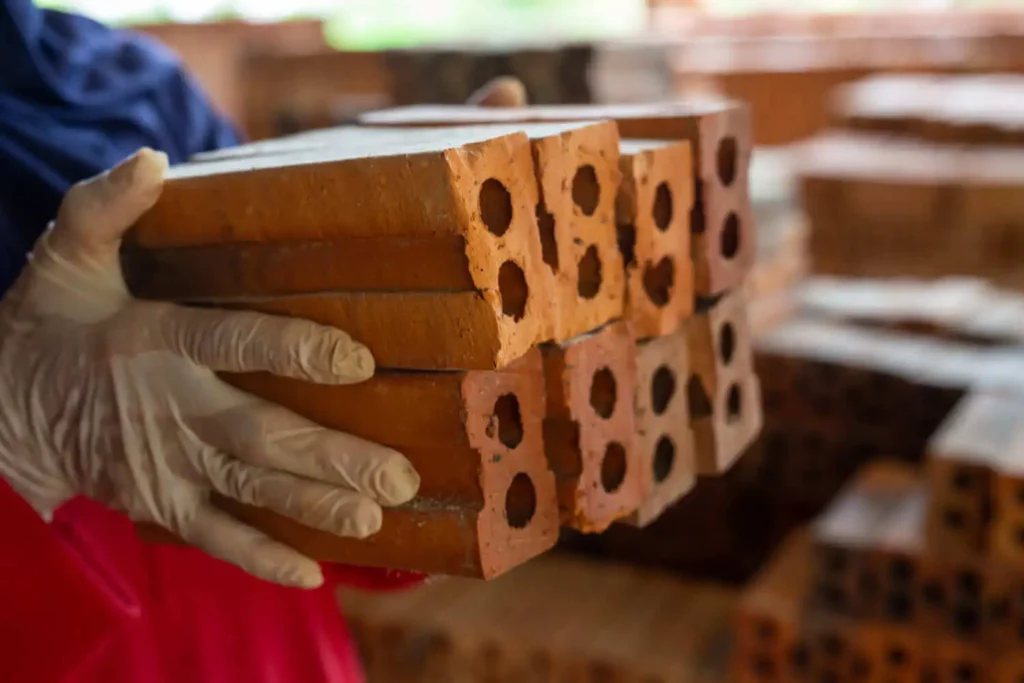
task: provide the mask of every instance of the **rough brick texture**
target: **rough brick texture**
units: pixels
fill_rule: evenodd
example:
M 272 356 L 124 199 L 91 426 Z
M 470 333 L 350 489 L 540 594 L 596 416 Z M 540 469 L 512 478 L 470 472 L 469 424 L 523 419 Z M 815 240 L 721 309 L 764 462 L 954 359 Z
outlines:
M 746 301 L 742 291 L 721 298 L 686 322 L 691 366 L 687 389 L 698 472 L 702 474 L 719 474 L 727 470 L 758 436 L 763 423 L 760 384 L 753 365 L 753 345 L 747 322 Z
M 586 532 L 602 531 L 614 521 L 634 511 L 643 498 L 645 479 L 649 470 L 647 457 L 638 451 L 635 433 L 633 399 L 636 383 L 636 348 L 628 323 L 619 322 L 560 345 L 547 344 L 542 347 L 547 389 L 547 411 L 544 423 L 544 437 L 549 461 L 557 482 L 562 524 Z
M 442 373 L 380 372 L 366 382 L 342 386 L 315 385 L 262 373 L 222 375 L 232 385 L 295 411 L 327 427 L 393 447 L 406 455 L 422 479 L 418 497 L 404 506 L 385 509 L 381 531 L 365 540 L 346 539 L 299 525 L 273 513 L 219 498 L 218 503 L 235 515 L 318 560 L 484 578 L 493 577 L 553 547 L 558 537 L 559 517 L 554 478 L 548 467 L 543 445 L 544 380 L 540 352 L 535 350 L 503 370 Z
M 623 138 L 688 140 L 693 153 L 695 198 L 691 215 L 692 251 L 697 295 L 715 295 L 738 287 L 752 266 L 755 252 L 755 234 L 747 184 L 752 141 L 749 109 L 743 103 L 720 100 L 702 100 L 686 103 L 632 105 L 528 107 L 502 110 L 451 106 L 425 106 L 400 108 L 368 113 L 359 118 L 362 124 L 376 126 L 401 125 L 446 126 L 492 121 L 563 121 L 614 119 Z
M 616 204 L 616 221 L 620 248 L 627 270 L 626 317 L 632 322 L 637 337 L 641 339 L 673 333 L 682 320 L 693 312 L 693 271 L 690 249 L 689 217 L 693 202 L 692 157 L 688 142 L 623 140 L 620 146 L 622 178 Z
M 489 369 L 504 366 L 542 338 L 552 311 L 534 213 L 537 195 L 529 140 L 522 134 L 496 135 L 480 131 L 373 131 L 345 130 L 321 149 L 192 163 L 172 169 L 161 199 L 130 233 L 124 259 L 130 287 L 142 297 L 206 302 L 305 317 L 342 327 L 371 349 L 380 367 L 423 369 Z
M 644 527 L 658 517 L 664 509 L 682 497 L 694 486 L 696 480 L 695 445 L 689 422 L 686 383 L 690 375 L 686 331 L 681 324 L 673 334 L 642 341 L 637 344 L 637 380 L 634 401 L 637 449 L 645 476 L 646 498 L 636 511 L 624 521 Z
M 536 221 L 544 265 L 539 268 L 551 281 L 545 285 L 555 294 L 549 304 L 549 326 L 543 338 L 563 341 L 622 316 L 624 304 L 622 259 L 616 252 L 613 222 L 615 191 L 620 179 L 617 129 L 612 122 L 513 125 L 508 123 L 472 128 L 496 136 L 523 132 L 530 138 L 536 181 Z M 318 273 L 331 273 L 333 287 L 372 288 L 381 279 L 378 263 L 397 267 L 392 288 L 421 289 L 463 289 L 471 276 L 458 242 L 453 245 L 420 240 L 398 242 L 390 240 L 379 255 L 371 252 L 377 241 L 356 242 L 356 248 L 368 252 L 344 257 L 309 246 L 295 258 L 320 259 L 307 266 L 306 278 L 316 277 Z M 201 161 L 262 158 L 302 153 L 348 143 L 353 129 L 343 127 L 309 132 L 274 140 L 257 142 L 199 156 Z M 250 272 L 261 273 L 269 266 L 280 266 L 274 261 L 259 263 L 253 247 L 216 270 L 222 272 L 244 258 Z M 187 257 L 212 258 L 207 250 L 193 250 Z M 263 259 L 282 259 L 279 247 L 266 254 Z M 395 134 L 404 129 L 392 128 L 387 131 L 374 130 L 368 135 Z M 140 277 L 152 277 L 152 263 L 149 268 L 139 267 Z M 293 276 L 288 281 L 294 290 L 303 284 Z M 425 135 L 423 131 L 406 129 L 412 137 Z M 516 203 L 513 214 L 522 208 Z

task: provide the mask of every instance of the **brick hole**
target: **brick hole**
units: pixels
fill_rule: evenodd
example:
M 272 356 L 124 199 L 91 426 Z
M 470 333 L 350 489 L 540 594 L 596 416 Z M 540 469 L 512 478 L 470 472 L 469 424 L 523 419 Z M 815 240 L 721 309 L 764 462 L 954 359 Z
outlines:
M 663 232 L 669 228 L 673 215 L 673 198 L 671 190 L 666 182 L 661 182 L 656 188 L 652 214 L 656 227 Z
M 495 178 L 489 178 L 481 186 L 479 197 L 479 207 L 482 220 L 489 231 L 496 236 L 500 237 L 504 235 L 511 225 L 513 209 L 511 196 L 505 185 Z
M 592 379 L 589 396 L 590 404 L 597 415 L 605 420 L 613 415 L 617 401 L 617 387 L 614 375 L 608 367 L 603 367 L 595 372 Z
M 852 663 L 851 668 L 851 673 L 854 679 L 860 681 L 866 680 L 870 677 L 871 669 L 870 661 L 859 655 Z
M 624 265 L 627 267 L 636 265 L 636 257 L 635 253 L 636 243 L 636 229 L 634 224 L 618 224 L 616 229 L 618 249 L 623 259 Z
M 1024 504 L 1024 486 L 1018 486 L 1016 489 L 1016 499 L 1018 504 Z
M 992 600 L 987 607 L 987 612 L 990 619 L 994 621 L 1004 621 L 1010 617 L 1010 603 L 1008 598 L 1004 597 L 999 597 Z
M 821 647 L 824 654 L 829 657 L 838 657 L 844 649 L 842 640 L 836 634 L 826 634 L 821 639 Z
M 736 139 L 732 135 L 721 139 L 718 145 L 716 156 L 718 177 L 722 184 L 727 187 L 731 185 L 735 180 L 738 162 L 738 147 Z
M 981 582 L 977 573 L 973 571 L 962 571 L 957 574 L 956 581 L 957 590 L 964 595 L 971 598 L 979 598 L 981 591 Z
M 666 435 L 662 435 L 659 439 L 656 445 L 653 461 L 653 476 L 656 483 L 660 483 L 666 480 L 671 473 L 674 464 L 675 454 L 675 446 L 671 438 Z
M 889 575 L 892 580 L 900 584 L 905 584 L 912 580 L 914 575 L 914 568 L 911 562 L 906 558 L 894 558 L 889 564 Z
M 701 380 L 697 375 L 691 375 L 687 385 L 687 393 L 690 416 L 691 421 L 703 418 L 710 417 L 712 413 L 712 408 L 710 400 Z
M 734 356 L 736 345 L 736 336 L 734 327 L 730 322 L 724 322 L 720 329 L 718 337 L 719 343 L 719 354 L 724 365 L 729 365 Z
M 519 472 L 513 479 L 506 493 L 505 504 L 506 520 L 510 527 L 517 529 L 523 529 L 529 524 L 536 510 L 537 497 L 535 488 L 529 476 L 525 473 Z
M 1017 636 L 1019 641 L 1024 641 L 1024 621 L 1018 624 Z
M 674 284 L 675 268 L 671 257 L 665 256 L 655 266 L 649 262 L 645 264 L 643 276 L 643 286 L 648 299 L 657 307 L 663 307 L 669 302 Z
M 769 620 L 758 620 L 756 627 L 756 633 L 758 639 L 766 643 L 773 641 L 777 635 L 777 628 L 776 624 Z
M 973 664 L 963 662 L 955 667 L 955 680 L 959 683 L 973 683 L 976 676 L 976 670 Z
M 536 216 L 542 252 L 542 260 L 548 265 L 552 272 L 557 273 L 559 269 L 559 262 L 555 228 L 555 218 L 547 209 L 543 199 L 541 199 L 536 206 Z
M 592 216 L 596 210 L 600 199 L 600 186 L 595 169 L 592 165 L 587 164 L 579 167 L 576 172 L 572 182 L 572 197 L 574 202 L 586 216 Z
M 980 616 L 975 605 L 965 604 L 956 605 L 953 614 L 953 627 L 955 632 L 965 635 L 971 634 L 976 632 L 980 625 Z
M 601 466 L 601 481 L 603 489 L 608 493 L 613 493 L 620 488 L 625 479 L 627 471 L 627 460 L 625 448 L 619 443 L 612 441 L 606 447 Z
M 954 509 L 946 509 L 943 514 L 943 519 L 944 525 L 952 529 L 961 529 L 965 523 L 964 515 L 961 511 Z
M 722 231 L 720 235 L 720 250 L 723 257 L 727 259 L 732 259 L 738 253 L 740 246 L 740 223 L 738 215 L 734 212 L 730 212 L 724 221 Z
M 924 585 L 922 595 L 925 601 L 929 606 L 937 608 L 942 606 L 945 602 L 945 591 L 942 585 L 936 582 L 929 582 Z
M 774 663 L 769 656 L 762 654 L 758 654 L 753 657 L 752 668 L 756 676 L 763 678 L 772 678 L 775 674 L 775 667 Z
M 909 595 L 903 592 L 895 592 L 888 595 L 886 601 L 886 612 L 889 618 L 895 621 L 904 621 L 910 618 L 912 611 L 912 604 Z
M 703 234 L 706 229 L 706 220 L 702 198 L 703 181 L 698 178 L 695 181 L 695 188 L 694 201 L 691 210 L 691 234 Z
M 498 283 L 503 313 L 517 321 L 522 319 L 525 314 L 529 290 L 523 271 L 517 264 L 511 261 L 505 261 L 499 269 Z
M 908 658 L 907 651 L 901 646 L 896 645 L 889 649 L 888 654 L 888 660 L 891 665 L 896 667 L 900 667 L 906 664 Z
M 657 368 L 652 378 L 651 387 L 651 400 L 653 412 L 657 415 L 662 415 L 667 409 L 676 391 L 676 381 L 675 376 L 671 369 L 666 365 L 662 365 Z
M 830 670 L 826 670 L 821 673 L 819 679 L 819 683 L 839 683 L 840 678 L 837 672 Z
M 728 390 L 726 400 L 726 409 L 728 422 L 734 421 L 740 418 L 742 405 L 742 394 L 739 384 L 733 383 Z
M 961 491 L 969 491 L 973 486 L 974 482 L 972 473 L 965 469 L 959 469 L 953 474 L 952 483 L 954 488 Z
M 790 661 L 794 669 L 795 669 L 799 672 L 805 671 L 810 663 L 810 657 L 806 646 L 801 644 L 794 647 L 790 653 Z
M 488 423 L 486 434 L 492 438 L 497 437 L 502 444 L 511 449 L 515 448 L 521 443 L 524 434 L 520 408 L 517 397 L 513 394 L 509 393 L 499 397 L 495 403 L 491 418 Z
M 590 245 L 577 265 L 578 275 L 577 289 L 579 296 L 588 299 L 593 299 L 601 289 L 602 281 L 602 265 L 596 245 Z
M 840 574 L 845 572 L 849 566 L 849 558 L 846 552 L 841 549 L 833 548 L 826 551 L 825 561 L 826 571 L 831 574 Z

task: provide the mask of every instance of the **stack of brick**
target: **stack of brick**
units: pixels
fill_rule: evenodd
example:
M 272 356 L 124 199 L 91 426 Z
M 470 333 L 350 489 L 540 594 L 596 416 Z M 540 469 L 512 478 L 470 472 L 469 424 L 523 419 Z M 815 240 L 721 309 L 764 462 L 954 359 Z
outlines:
M 968 523 L 949 531 L 956 539 L 957 550 L 936 539 L 931 521 L 964 501 L 979 502 L 986 492 L 976 463 L 992 458 L 1006 467 L 1021 457 L 1006 419 L 1024 417 L 1024 402 L 992 396 L 971 397 L 937 436 L 933 456 L 944 460 L 928 462 L 932 473 L 924 478 L 914 467 L 879 461 L 865 469 L 810 529 L 795 533 L 740 598 L 733 666 L 737 681 L 800 681 L 935 680 L 961 683 L 1020 680 L 1024 667 L 1020 653 L 1022 613 L 1018 605 L 1024 582 L 1020 564 L 990 547 L 987 552 L 977 547 L 980 525 Z M 1017 501 L 990 493 L 1010 514 Z M 948 466 L 953 456 L 964 458 L 966 467 Z
M 744 287 L 753 262 L 755 239 L 747 180 L 751 157 L 749 119 L 742 103 L 705 100 L 683 104 L 629 105 L 594 107 L 540 106 L 501 110 L 452 106 L 413 106 L 365 114 L 359 121 L 370 127 L 443 127 L 455 125 L 547 125 L 570 120 L 614 120 L 621 136 L 620 176 L 615 213 L 619 250 L 626 269 L 625 317 L 632 325 L 637 344 L 636 431 L 653 492 L 630 521 L 643 527 L 694 485 L 696 475 L 717 475 L 726 471 L 757 437 L 762 423 L 759 383 L 753 367 L 753 352 Z M 552 212 L 539 204 L 537 216 L 549 216 Z M 543 149 L 534 153 L 543 169 Z M 559 217 L 553 216 L 556 231 Z
M 854 85 L 839 98 L 837 117 L 844 128 L 826 132 L 801 145 L 795 158 L 811 232 L 810 247 L 814 272 L 844 275 L 937 277 L 950 274 L 980 276 L 1017 289 L 1022 283 L 1018 266 L 1024 254 L 1024 233 L 1019 218 L 1024 209 L 1024 80 L 1019 77 L 907 78 L 896 76 Z
M 831 321 L 798 318 L 782 323 L 756 340 L 755 366 L 763 388 L 765 419 L 763 433 L 751 449 L 723 476 L 701 480 L 692 492 L 647 529 L 636 530 L 614 527 L 598 537 L 572 535 L 573 548 L 600 556 L 624 558 L 689 574 L 744 580 L 763 563 L 772 550 L 792 529 L 817 515 L 857 470 L 878 456 L 921 462 L 931 437 L 960 399 L 975 388 L 996 391 L 1024 391 L 1024 355 L 1020 348 L 971 344 Z M 688 528 L 687 544 L 677 543 L 672 530 Z M 715 524 L 701 523 L 714 518 Z
M 760 429 L 760 397 L 741 295 L 745 258 L 736 241 L 727 257 L 689 234 L 690 213 L 715 216 L 725 240 L 752 242 L 752 226 L 739 224 L 746 158 L 741 117 L 732 129 L 722 127 L 735 112 L 725 108 L 672 117 L 681 134 L 662 141 L 621 140 L 615 122 L 602 115 L 563 117 L 549 122 L 467 126 L 328 129 L 207 154 L 172 170 L 161 199 L 129 235 L 123 258 L 126 279 L 136 296 L 299 317 L 342 328 L 370 349 L 379 368 L 371 381 L 330 388 L 266 375 L 224 375 L 224 380 L 328 426 L 394 447 L 408 456 L 423 478 L 418 498 L 386 512 L 381 532 L 366 540 L 343 539 L 300 526 L 267 511 L 219 501 L 233 513 L 319 559 L 490 578 L 553 547 L 560 525 L 587 533 L 600 531 L 617 521 L 644 525 L 690 489 L 697 475 L 722 473 Z M 702 165 L 728 164 L 731 188 L 707 187 L 692 173 L 692 136 Z M 735 158 L 716 162 L 712 135 L 730 138 Z
M 553 553 L 487 583 L 454 578 L 410 592 L 378 595 L 345 588 L 338 597 L 362 656 L 370 683 L 469 683 L 473 681 L 620 681 L 624 682 L 721 681 L 727 665 L 734 591 L 718 584 L 687 581 L 618 563 L 594 563 Z
M 1016 291 L 997 288 L 980 279 L 951 277 L 934 280 L 849 278 L 818 276 L 804 279 L 790 290 L 794 306 L 802 317 L 842 321 L 864 326 L 903 331 L 982 345 L 1020 345 L 1024 340 L 1024 295 Z
M 939 143 L 999 145 L 1024 145 L 1024 76 L 1013 74 L 935 75 L 885 74 L 854 82 L 837 89 L 833 97 L 833 109 L 836 125 L 843 128 L 908 137 Z

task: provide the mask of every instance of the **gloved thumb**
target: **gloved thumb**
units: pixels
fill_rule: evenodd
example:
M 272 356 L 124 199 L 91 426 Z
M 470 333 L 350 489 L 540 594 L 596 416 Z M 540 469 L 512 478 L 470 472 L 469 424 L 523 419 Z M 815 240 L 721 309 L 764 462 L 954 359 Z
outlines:
M 64 259 L 75 260 L 83 258 L 102 262 L 117 254 L 123 235 L 142 215 L 154 205 L 161 192 L 168 163 L 166 154 L 147 148 L 143 148 L 110 170 L 76 184 L 66 194 L 60 205 L 50 244 Z

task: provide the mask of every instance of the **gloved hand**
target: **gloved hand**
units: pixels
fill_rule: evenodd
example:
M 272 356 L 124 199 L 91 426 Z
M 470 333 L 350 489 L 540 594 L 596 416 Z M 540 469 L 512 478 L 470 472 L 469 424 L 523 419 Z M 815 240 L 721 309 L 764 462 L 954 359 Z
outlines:
M 382 507 L 408 502 L 417 492 L 420 480 L 406 458 L 393 450 L 319 426 L 287 410 L 240 391 L 219 380 L 214 371 L 264 371 L 318 383 L 343 384 L 365 380 L 375 372 L 371 353 L 341 331 L 304 321 L 249 313 L 190 308 L 132 299 L 123 280 L 117 255 L 123 233 L 159 198 L 167 163 L 165 155 L 145 149 L 110 172 L 76 185 L 66 195 L 56 219 L 39 240 L 18 282 L 0 303 L 0 473 L 44 518 L 68 499 L 80 493 L 125 513 L 134 521 L 160 524 L 184 540 L 257 576 L 286 585 L 316 587 L 324 580 L 318 563 L 211 506 L 210 492 L 276 511 L 303 524 L 345 536 L 364 538 L 380 529 Z

